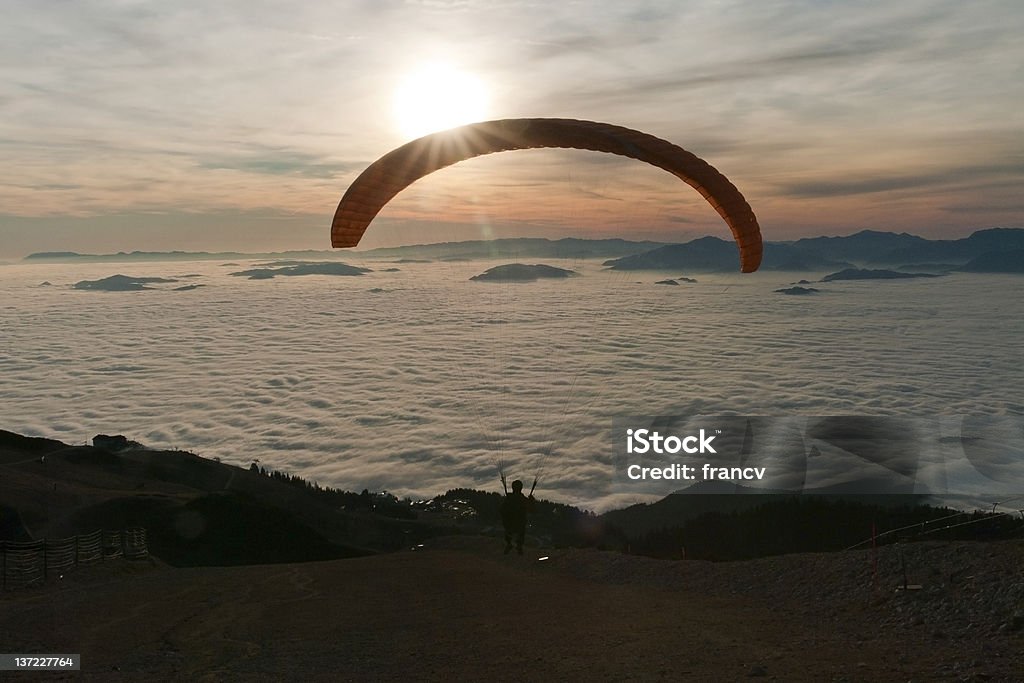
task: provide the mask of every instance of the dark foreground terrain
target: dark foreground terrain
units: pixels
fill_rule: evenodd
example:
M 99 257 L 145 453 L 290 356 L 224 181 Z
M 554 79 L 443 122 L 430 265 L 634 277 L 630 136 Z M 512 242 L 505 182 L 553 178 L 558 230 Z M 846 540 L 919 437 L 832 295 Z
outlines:
M 619 552 L 572 548 L 555 526 L 543 533 L 533 526 L 526 555 L 504 556 L 490 517 L 497 517 L 498 495 L 462 490 L 417 509 L 355 506 L 364 494 L 329 493 L 288 478 L 214 462 L 188 453 L 148 451 L 108 439 L 105 447 L 75 446 L 0 431 L 0 541 L 58 540 L 103 529 L 147 528 L 149 558 L 132 560 L 116 558 L 63 570 L 50 565 L 43 581 L 0 592 L 0 653 L 82 654 L 82 673 L 0 674 L 0 680 L 439 680 L 533 680 L 1024 681 L 1024 540 L 894 543 L 872 550 L 787 554 L 742 561 L 718 562 L 691 559 L 658 560 Z M 661 519 L 688 519 L 686 530 L 693 542 L 701 529 L 727 538 L 744 528 L 711 524 L 714 519 L 746 519 L 747 512 L 703 518 L 686 516 L 692 498 L 679 497 L 623 511 L 613 521 L 627 528 L 655 528 Z M 585 513 L 541 501 L 532 522 L 547 516 L 563 520 L 592 545 L 624 549 L 638 546 L 597 542 L 616 538 Z M 779 536 L 786 516 L 769 529 L 765 534 Z M 966 528 L 1002 529 L 989 521 Z M 803 525 L 803 537 L 817 527 Z
M 891 547 L 882 559 L 877 588 L 872 588 L 869 552 L 788 556 L 734 563 L 670 562 L 590 550 L 562 550 L 503 556 L 489 538 L 442 538 L 418 551 L 332 561 L 235 567 L 170 568 L 153 560 L 82 568 L 60 581 L 0 596 L 0 641 L 7 652 L 82 653 L 82 674 L 24 674 L 21 679 L 156 680 L 549 680 L 1024 681 L 1024 636 L 993 616 L 995 598 L 981 586 L 996 582 L 1018 589 L 1024 549 L 1020 543 L 916 545 L 907 562 L 923 584 L 920 591 L 893 592 L 900 580 Z M 952 566 L 971 572 L 947 573 Z M 1005 583 L 1015 571 L 1017 583 Z

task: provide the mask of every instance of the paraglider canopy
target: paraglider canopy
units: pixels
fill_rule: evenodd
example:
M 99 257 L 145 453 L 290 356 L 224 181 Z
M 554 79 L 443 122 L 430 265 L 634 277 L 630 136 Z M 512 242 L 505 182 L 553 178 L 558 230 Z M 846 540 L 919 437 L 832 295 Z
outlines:
M 736 187 L 723 175 L 701 158 L 669 142 L 642 132 L 606 123 L 568 119 L 529 118 L 497 120 L 471 124 L 424 136 L 395 149 L 371 164 L 352 184 L 341 199 L 332 223 L 332 245 L 337 248 L 357 246 L 375 215 L 397 194 L 417 180 L 435 171 L 473 157 L 504 151 L 541 148 L 567 148 L 604 152 L 637 159 L 668 171 L 696 189 L 720 214 L 731 230 L 738 247 L 742 272 L 753 272 L 760 266 L 763 249 L 759 225 L 750 206 Z

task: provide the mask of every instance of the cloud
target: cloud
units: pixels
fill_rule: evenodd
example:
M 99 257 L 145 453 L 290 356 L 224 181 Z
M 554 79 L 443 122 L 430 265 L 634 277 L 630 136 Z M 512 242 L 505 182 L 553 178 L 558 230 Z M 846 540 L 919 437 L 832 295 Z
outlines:
M 929 187 L 967 186 L 973 187 L 991 182 L 1019 182 L 1024 179 L 1024 164 L 992 164 L 946 169 L 937 172 L 900 176 L 887 176 L 880 172 L 869 177 L 846 177 L 793 182 L 779 185 L 779 190 L 787 196 L 821 198 L 865 194 Z
M 75 280 L 104 278 L 118 271 L 105 264 L 4 266 L 5 306 L 0 306 L 0 325 L 7 332 L 0 359 L 6 398 L 3 428 L 80 443 L 99 433 L 120 433 L 155 446 L 183 448 L 245 466 L 252 461 L 349 489 L 382 488 L 419 497 L 466 485 L 497 490 L 497 463 L 504 459 L 510 475 L 526 479 L 543 467 L 542 495 L 595 508 L 630 499 L 613 488 L 611 425 L 623 415 L 892 415 L 1023 415 L 1017 320 L 1024 318 L 1024 297 L 1005 297 L 997 307 L 977 307 L 992 289 L 982 276 L 902 284 L 899 298 L 880 296 L 879 286 L 857 286 L 827 300 L 798 301 L 769 294 L 785 281 L 773 276 L 709 276 L 684 291 L 641 284 L 583 261 L 571 287 L 478 287 L 467 278 L 481 271 L 481 263 L 404 264 L 398 273 L 373 272 L 359 278 L 295 278 L 266 282 L 229 277 L 236 267 L 206 262 L 180 267 L 158 262 L 133 265 L 136 276 L 179 277 L 185 272 L 200 274 L 205 287 L 186 294 L 150 290 L 140 306 L 137 292 L 94 294 L 69 289 Z M 822 476 L 843 465 L 822 445 Z M 367 291 L 376 285 L 395 291 L 385 299 Z
M 976 215 L 982 215 L 996 213 L 1015 214 L 1019 216 L 1024 215 L 1024 203 L 1010 201 L 990 204 L 968 203 L 944 206 L 940 209 L 945 212 L 954 213 Z
M 11 216 L 110 215 L 191 206 L 195 213 L 227 211 L 330 212 L 344 186 L 362 166 L 403 142 L 391 119 L 391 88 L 421 61 L 448 60 L 477 73 L 490 89 L 495 117 L 560 116 L 605 120 L 652 132 L 704 156 L 756 199 L 759 216 L 778 226 L 838 225 L 849 216 L 873 216 L 869 196 L 885 190 L 913 191 L 929 200 L 902 212 L 899 219 L 926 228 L 938 217 L 952 229 L 968 230 L 993 213 L 966 209 L 991 203 L 948 194 L 947 174 L 978 172 L 971 189 L 987 198 L 999 195 L 991 183 L 1018 179 L 1011 170 L 986 172 L 984 166 L 1013 165 L 1020 155 L 1022 88 L 1010 65 L 1024 61 L 1024 10 L 1015 1 L 910 0 L 898 3 L 785 1 L 769 3 L 669 2 L 549 4 L 431 0 L 416 2 L 271 2 L 79 3 L 13 2 L 0 31 L 0 149 L 7 162 L 0 170 L 0 205 Z M 509 178 L 564 189 L 567 176 L 551 172 L 551 156 L 539 154 L 508 162 Z M 501 180 L 498 173 L 462 176 L 470 190 Z M 574 163 L 597 177 L 605 160 L 593 154 Z M 596 230 L 607 226 L 604 209 L 584 218 Z M 418 220 L 464 219 L 458 212 L 441 216 L 420 210 Z M 621 198 L 591 183 L 583 191 Z M 669 194 L 655 194 L 660 205 L 672 212 Z M 507 215 L 506 205 L 478 206 Z M 94 229 L 115 238 L 116 227 Z M 940 204 L 962 208 L 937 213 Z
M 222 169 L 235 170 L 247 173 L 300 176 L 318 178 L 331 178 L 362 170 L 369 162 L 363 161 L 341 162 L 329 162 L 316 155 L 285 149 L 267 149 L 251 154 L 200 160 L 198 166 L 204 169 Z
M 864 64 L 866 60 L 898 50 L 894 42 L 877 39 L 861 39 L 850 45 L 839 47 L 825 43 L 808 49 L 790 50 L 775 54 L 755 56 L 739 61 L 703 65 L 698 69 L 689 69 L 684 73 L 673 72 L 635 77 L 626 77 L 603 83 L 598 87 L 586 85 L 566 92 L 562 97 L 563 102 L 582 107 L 598 107 L 612 103 L 631 102 L 654 102 L 685 92 L 690 97 L 697 88 L 713 88 L 742 84 L 757 88 L 757 81 L 771 81 L 779 78 L 781 73 L 791 77 L 795 71 L 805 74 L 812 70 L 841 68 Z

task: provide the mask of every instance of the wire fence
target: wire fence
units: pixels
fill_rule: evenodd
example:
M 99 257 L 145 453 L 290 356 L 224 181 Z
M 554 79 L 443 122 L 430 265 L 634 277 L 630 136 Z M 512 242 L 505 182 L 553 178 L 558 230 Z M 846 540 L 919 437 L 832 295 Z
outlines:
M 875 545 L 891 541 L 910 540 L 917 540 L 932 534 L 942 533 L 963 527 L 996 522 L 1018 522 L 1010 526 L 1011 531 L 1019 535 L 1024 528 L 1024 508 L 1007 505 L 1008 502 L 1024 500 L 1024 495 L 992 504 L 992 510 L 986 513 L 979 510 L 961 511 L 942 517 L 900 527 L 875 534 L 858 543 L 844 549 L 853 550 L 870 545 Z M 998 511 L 1000 507 L 1008 509 L 1003 512 Z M 958 521 L 958 518 L 967 518 L 967 521 Z
M 52 576 L 59 576 L 79 566 L 123 558 L 132 560 L 148 558 L 146 530 L 142 528 L 133 528 L 121 531 L 98 530 L 94 532 L 61 539 L 44 539 L 28 542 L 0 541 L 0 574 L 2 578 L 2 590 L 7 591 L 42 583 Z

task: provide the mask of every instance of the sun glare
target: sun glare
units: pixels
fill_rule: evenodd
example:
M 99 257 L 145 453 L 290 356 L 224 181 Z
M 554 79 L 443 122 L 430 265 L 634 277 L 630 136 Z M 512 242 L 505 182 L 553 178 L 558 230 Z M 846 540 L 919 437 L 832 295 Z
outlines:
M 396 88 L 394 96 L 394 116 L 399 129 L 404 136 L 411 138 L 469 123 L 484 120 L 487 114 L 487 92 L 481 80 L 472 74 L 446 64 L 436 63 L 422 66 L 407 76 Z

